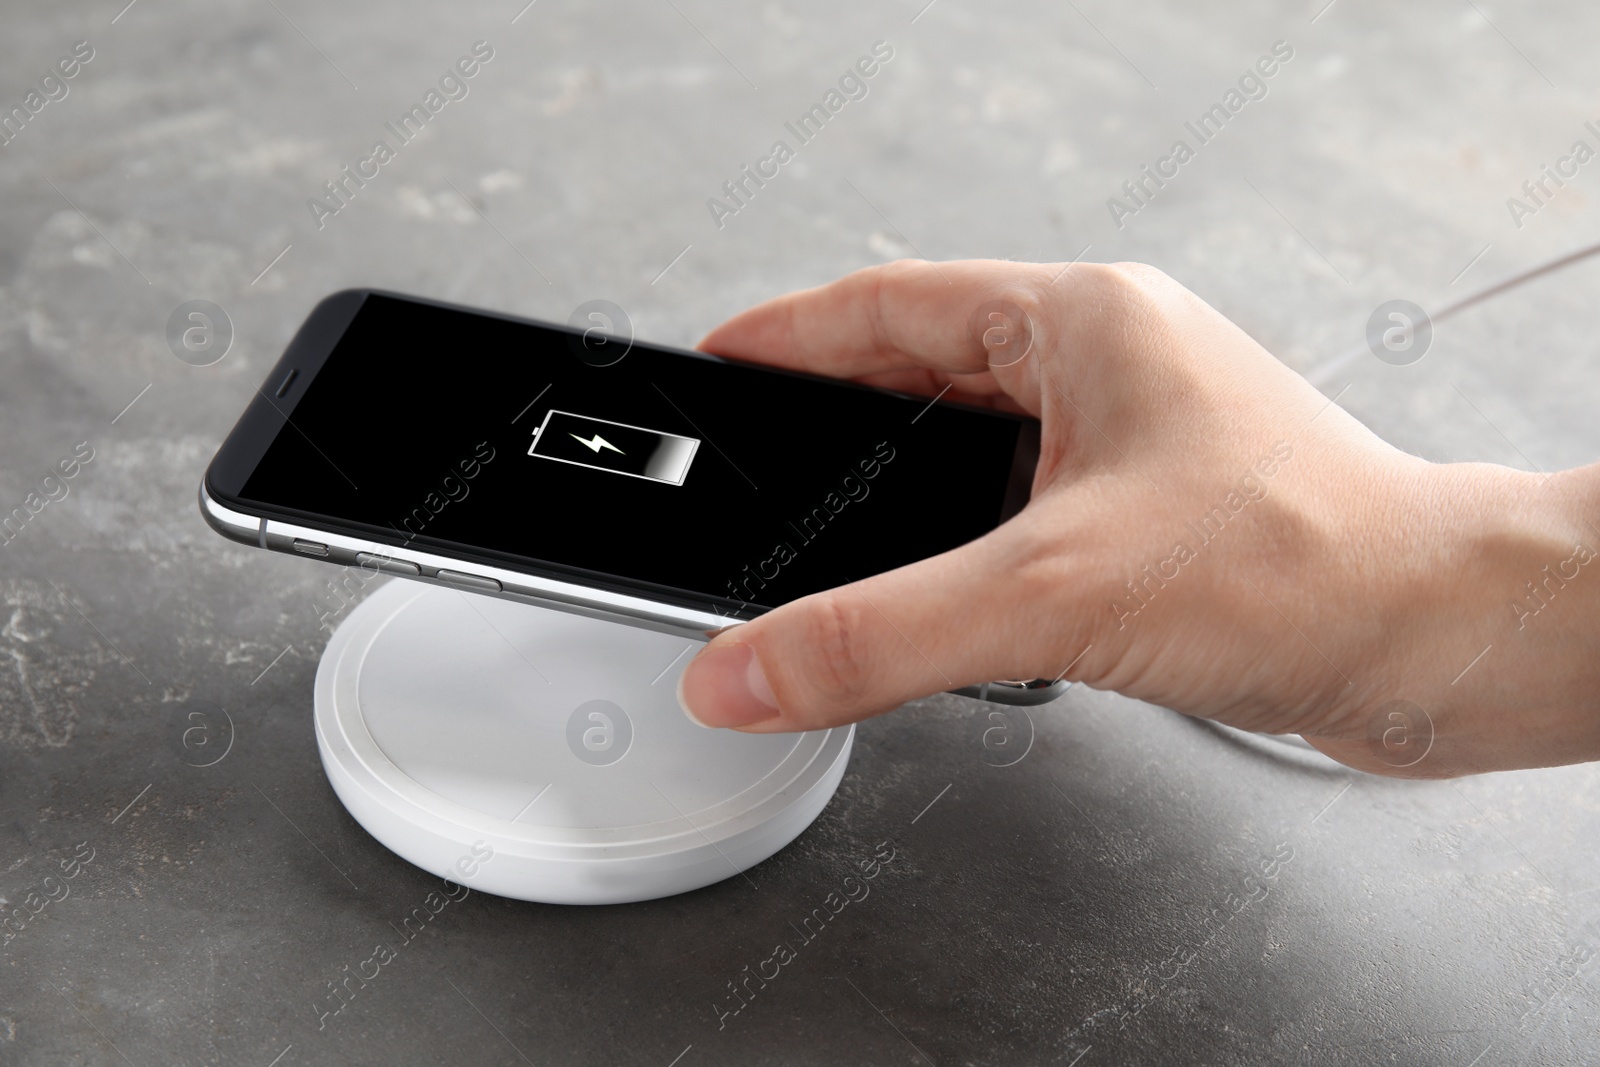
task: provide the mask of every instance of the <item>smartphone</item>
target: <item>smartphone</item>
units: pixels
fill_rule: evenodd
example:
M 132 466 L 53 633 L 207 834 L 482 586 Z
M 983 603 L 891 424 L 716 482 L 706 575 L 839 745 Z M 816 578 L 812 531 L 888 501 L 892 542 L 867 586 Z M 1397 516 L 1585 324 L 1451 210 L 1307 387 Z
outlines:
M 200 490 L 201 511 L 214 530 L 244 544 L 693 637 L 751 618 L 791 600 L 953 549 L 1001 525 L 1027 503 L 1041 438 L 1037 420 L 634 341 L 605 321 L 579 329 L 374 290 L 346 290 L 322 300 L 303 324 L 210 463 Z M 1019 682 L 980 686 L 1002 703 L 1042 703 L 1045 685 Z

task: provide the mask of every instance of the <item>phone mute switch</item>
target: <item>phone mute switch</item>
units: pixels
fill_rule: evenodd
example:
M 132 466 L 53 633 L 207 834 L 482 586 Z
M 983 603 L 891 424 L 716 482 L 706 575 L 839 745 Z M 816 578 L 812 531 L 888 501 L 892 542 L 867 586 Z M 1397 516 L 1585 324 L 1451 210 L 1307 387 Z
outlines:
M 462 590 L 490 593 L 500 593 L 503 587 L 499 581 L 486 577 L 441 569 L 435 574 L 438 580 Z
M 318 557 L 328 557 L 330 553 L 329 546 L 323 543 L 297 538 L 293 541 L 293 548 L 296 552 Z

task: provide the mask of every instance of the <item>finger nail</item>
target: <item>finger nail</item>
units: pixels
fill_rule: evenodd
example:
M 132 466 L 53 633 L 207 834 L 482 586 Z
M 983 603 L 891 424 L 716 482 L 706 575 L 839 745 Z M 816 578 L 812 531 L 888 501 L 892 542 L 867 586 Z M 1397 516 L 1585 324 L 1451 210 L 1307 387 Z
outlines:
M 733 643 L 722 647 L 709 646 L 692 660 L 679 678 L 677 689 L 678 700 L 686 715 L 697 724 L 709 728 L 739 727 L 774 718 L 779 714 L 776 699 L 754 649 L 746 644 Z

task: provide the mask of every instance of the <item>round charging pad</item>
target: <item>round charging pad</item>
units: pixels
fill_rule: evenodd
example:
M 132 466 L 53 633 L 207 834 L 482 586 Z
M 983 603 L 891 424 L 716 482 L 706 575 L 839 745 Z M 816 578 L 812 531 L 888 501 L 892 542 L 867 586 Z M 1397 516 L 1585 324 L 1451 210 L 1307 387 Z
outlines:
M 799 734 L 753 735 L 701 728 L 686 718 L 675 700 L 675 682 L 699 644 L 687 639 L 430 585 L 395 579 L 361 603 L 337 629 L 321 659 L 315 683 L 315 725 L 322 761 L 334 790 L 354 818 L 386 847 L 429 872 L 481 891 L 520 899 L 569 904 L 621 903 L 678 894 L 730 877 L 778 852 L 816 818 L 835 791 L 848 761 L 854 727 Z

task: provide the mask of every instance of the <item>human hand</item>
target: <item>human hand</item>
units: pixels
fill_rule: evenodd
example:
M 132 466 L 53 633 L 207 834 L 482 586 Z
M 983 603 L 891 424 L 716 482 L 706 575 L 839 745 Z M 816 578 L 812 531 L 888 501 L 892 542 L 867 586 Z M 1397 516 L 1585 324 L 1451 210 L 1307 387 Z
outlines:
M 1060 676 L 1252 731 L 1298 734 L 1340 762 L 1378 773 L 1431 777 L 1600 758 L 1600 501 L 1600 466 L 1545 477 L 1487 464 L 1433 464 L 1391 448 L 1185 288 L 1149 266 L 902 262 L 859 271 L 829 285 L 780 297 L 732 318 L 700 343 L 709 352 L 916 392 L 1028 412 L 1042 419 L 1042 449 L 1029 506 L 994 532 L 951 552 L 794 602 L 717 635 L 683 671 L 679 699 L 699 723 L 756 732 L 807 730 L 858 721 L 922 696 L 991 679 Z M 1006 337 L 970 325 L 974 308 L 1003 299 L 1027 315 L 1033 344 L 1019 360 Z

